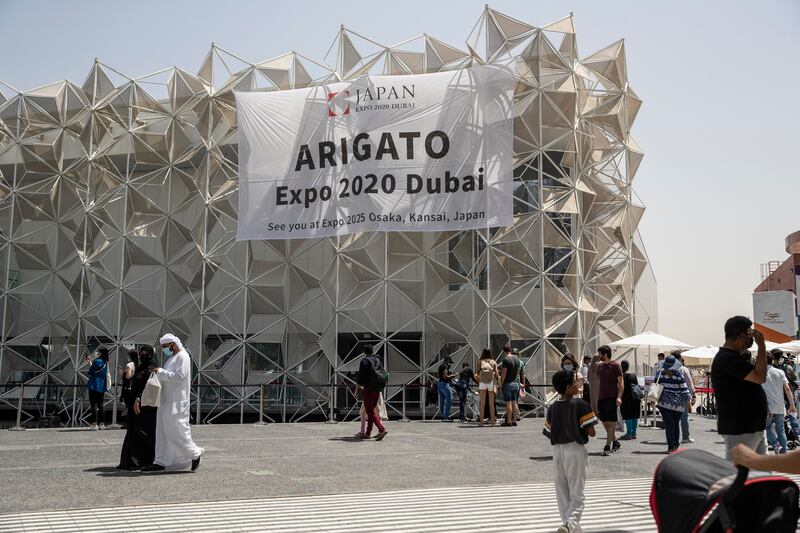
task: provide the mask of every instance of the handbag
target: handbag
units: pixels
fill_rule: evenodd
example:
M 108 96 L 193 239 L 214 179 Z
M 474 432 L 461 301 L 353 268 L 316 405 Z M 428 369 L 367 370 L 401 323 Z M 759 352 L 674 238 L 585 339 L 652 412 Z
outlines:
M 526 392 L 524 388 L 522 387 L 520 387 L 519 392 L 519 399 L 523 401 L 526 396 Z
M 664 387 L 659 382 L 661 378 L 660 374 L 658 378 L 653 384 L 648 392 L 647 397 L 647 402 L 655 404 L 659 402 Z
M 146 384 L 141 397 L 141 406 L 146 407 L 159 407 L 160 399 L 161 386 L 156 374 L 154 372 L 149 378 Z
M 638 383 L 631 385 L 631 396 L 634 400 L 641 401 L 645 396 L 644 390 L 642 388 Z

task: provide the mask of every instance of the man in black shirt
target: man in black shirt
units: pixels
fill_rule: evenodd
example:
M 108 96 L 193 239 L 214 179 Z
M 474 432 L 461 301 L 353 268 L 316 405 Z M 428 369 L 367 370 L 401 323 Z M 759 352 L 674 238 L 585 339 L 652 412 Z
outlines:
M 714 358 L 711 369 L 712 384 L 716 397 L 718 433 L 723 436 L 726 448 L 726 458 L 730 459 L 732 449 L 739 444 L 743 444 L 760 454 L 767 453 L 764 432 L 768 410 L 766 394 L 761 386 L 766 380 L 767 370 L 766 348 L 763 333 L 752 329 L 752 321 L 742 316 L 734 316 L 727 321 L 724 328 L 726 341 Z M 758 351 L 754 365 L 744 355 L 756 340 Z
M 478 384 L 480 384 L 469 362 L 464 362 L 455 385 L 459 398 L 460 422 L 466 422 L 465 410 L 467 402 L 467 396 L 469 392 L 469 386 L 471 382 Z
M 356 379 L 355 395 L 357 398 L 361 388 L 364 388 L 364 396 L 363 400 L 367 422 L 367 427 L 363 438 L 369 439 L 374 424 L 379 431 L 376 440 L 381 441 L 388 433 L 375 411 L 379 402 L 381 391 L 385 388 L 386 383 L 380 379 L 379 370 L 383 374 L 381 361 L 377 357 L 373 355 L 373 349 L 371 345 L 364 345 L 364 356 L 359 365 L 359 369 Z

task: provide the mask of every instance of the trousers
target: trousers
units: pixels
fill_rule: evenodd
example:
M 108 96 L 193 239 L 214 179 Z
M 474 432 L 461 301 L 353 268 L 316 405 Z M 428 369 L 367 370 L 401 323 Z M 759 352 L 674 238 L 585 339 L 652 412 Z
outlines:
M 784 424 L 784 414 L 770 414 L 767 416 L 766 427 L 766 437 L 768 442 L 772 446 L 776 453 L 786 453 L 787 449 L 787 439 Z
M 634 418 L 632 419 L 626 419 L 624 420 L 626 428 L 626 434 L 632 436 L 636 436 L 638 428 L 638 418 Z
M 726 451 L 726 459 L 731 461 L 731 450 L 739 444 L 743 444 L 745 445 L 757 453 L 762 455 L 766 454 L 766 450 L 765 431 L 759 431 L 757 432 L 735 435 L 722 435 L 725 443 Z
M 442 420 L 446 420 L 449 419 L 450 413 L 450 409 L 452 405 L 452 390 L 450 384 L 445 382 L 440 381 L 438 385 L 439 407 Z
M 668 449 L 673 450 L 679 448 L 680 436 L 680 420 L 682 415 L 681 411 L 660 407 L 659 408 L 664 423 L 668 448 Z
M 568 525 L 570 531 L 580 531 L 579 522 L 585 505 L 584 488 L 587 475 L 588 455 L 585 446 L 574 442 L 566 444 L 557 444 L 553 446 L 553 457 L 555 488 L 558 507 L 562 522 Z
M 365 414 L 367 418 L 367 424 L 366 435 L 368 436 L 372 433 L 373 424 L 377 427 L 380 432 L 386 431 L 380 419 L 380 416 L 375 412 L 379 401 L 380 391 L 370 391 L 364 390 L 364 400 Z
M 456 389 L 459 399 L 459 417 L 462 421 L 466 419 L 466 409 L 468 389 L 467 385 L 462 381 L 458 381 L 456 384 Z
M 99 391 L 89 390 L 89 398 L 92 415 L 91 424 L 105 424 L 104 407 L 104 393 Z
M 680 429 L 683 440 L 686 440 L 690 438 L 689 423 L 689 413 L 688 406 L 691 400 L 687 400 L 684 407 L 680 422 Z

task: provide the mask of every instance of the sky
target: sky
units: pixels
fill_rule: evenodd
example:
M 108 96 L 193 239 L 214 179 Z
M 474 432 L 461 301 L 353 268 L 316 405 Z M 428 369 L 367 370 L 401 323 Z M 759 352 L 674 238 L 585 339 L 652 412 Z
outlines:
M 800 90 L 800 2 L 784 0 L 749 2 L 675 0 L 668 2 L 612 1 L 509 1 L 490 2 L 490 7 L 539 27 L 573 13 L 580 54 L 584 57 L 624 37 L 630 85 L 645 102 L 631 132 L 646 153 L 634 185 L 647 210 L 640 227 L 658 283 L 660 333 L 697 345 L 721 343 L 723 321 L 733 314 L 752 315 L 751 291 L 760 281 L 760 263 L 786 259 L 785 236 L 800 229 L 800 173 L 798 169 L 800 110 L 797 101 Z M 213 42 L 253 63 L 294 50 L 316 60 L 325 55 L 341 24 L 376 41 L 390 45 L 424 33 L 461 47 L 481 14 L 485 2 L 413 0 L 379 2 L 239 1 L 52 1 L 0 0 L 0 30 L 4 49 L 0 57 L 0 80 L 23 91 L 61 79 L 83 83 L 95 58 L 132 78 L 174 65 L 195 73 Z M 0 86 L 6 97 L 12 91 Z

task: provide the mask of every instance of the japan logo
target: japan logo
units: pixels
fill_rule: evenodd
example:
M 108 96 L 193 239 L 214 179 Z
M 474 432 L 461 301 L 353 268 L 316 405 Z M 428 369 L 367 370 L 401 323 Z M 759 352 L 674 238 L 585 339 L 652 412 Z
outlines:
M 333 117 L 347 115 L 350 113 L 350 103 L 348 100 L 350 96 L 349 90 L 338 92 L 332 92 L 328 93 L 328 117 Z

